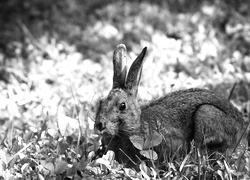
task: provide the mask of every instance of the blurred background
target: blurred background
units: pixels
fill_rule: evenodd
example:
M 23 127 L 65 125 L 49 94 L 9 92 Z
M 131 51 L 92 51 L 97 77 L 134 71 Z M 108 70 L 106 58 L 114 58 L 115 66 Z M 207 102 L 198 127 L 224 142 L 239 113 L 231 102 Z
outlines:
M 112 60 L 113 50 L 118 44 L 123 43 L 127 46 L 129 65 L 146 45 L 148 50 L 142 76 L 141 85 L 139 89 L 139 98 L 145 101 L 158 97 L 175 90 L 193 87 L 208 88 L 226 97 L 230 97 L 238 108 L 248 113 L 250 89 L 250 0 L 131 0 L 126 1 L 122 0 L 51 0 L 1 0 L 0 5 L 0 126 L 0 141 L 6 140 L 11 125 L 12 129 L 11 136 L 19 135 L 23 136 L 28 131 L 37 132 L 47 118 L 49 119 L 48 127 L 54 129 L 59 128 L 63 135 L 71 134 L 73 130 L 68 133 L 67 127 L 70 123 L 73 129 L 78 129 L 78 118 L 83 123 L 81 127 L 92 130 L 97 100 L 106 95 L 111 90 L 113 73 Z M 235 83 L 237 84 L 232 92 Z

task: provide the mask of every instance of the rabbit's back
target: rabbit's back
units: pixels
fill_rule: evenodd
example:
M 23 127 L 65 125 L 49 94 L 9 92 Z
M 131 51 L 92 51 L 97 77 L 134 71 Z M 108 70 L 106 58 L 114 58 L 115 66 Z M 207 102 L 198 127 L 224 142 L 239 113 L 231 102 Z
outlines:
M 170 93 L 159 99 L 149 102 L 149 103 L 142 106 L 142 110 L 146 110 L 152 108 L 156 106 L 160 106 L 166 109 L 179 109 L 179 111 L 188 111 L 184 114 L 191 114 L 196 111 L 198 107 L 205 104 L 209 105 L 210 104 L 216 107 L 222 111 L 226 114 L 233 116 L 237 119 L 238 118 L 240 122 L 242 117 L 242 116 L 240 112 L 225 98 L 209 90 L 196 88 L 190 88 L 192 89 L 188 89 L 176 91 Z
M 235 145 L 241 134 L 244 126 L 244 122 L 241 114 L 226 98 L 219 96 L 209 90 L 193 89 L 182 90 L 170 93 L 165 96 L 146 105 L 142 106 L 141 119 L 142 131 L 146 132 L 151 130 L 155 130 L 161 133 L 165 137 L 166 145 L 166 151 L 174 151 L 179 148 L 182 151 L 189 151 L 190 143 L 193 139 L 198 147 L 205 146 L 212 150 L 219 150 L 224 151 L 228 148 Z

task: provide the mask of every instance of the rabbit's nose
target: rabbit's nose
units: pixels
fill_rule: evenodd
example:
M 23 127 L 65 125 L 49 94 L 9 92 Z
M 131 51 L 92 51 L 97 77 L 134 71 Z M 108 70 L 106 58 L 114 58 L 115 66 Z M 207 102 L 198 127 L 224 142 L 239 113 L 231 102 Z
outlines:
M 98 130 L 101 131 L 104 129 L 105 129 L 106 126 L 104 122 L 97 122 L 99 123 L 95 123 L 97 124 L 95 125 Z

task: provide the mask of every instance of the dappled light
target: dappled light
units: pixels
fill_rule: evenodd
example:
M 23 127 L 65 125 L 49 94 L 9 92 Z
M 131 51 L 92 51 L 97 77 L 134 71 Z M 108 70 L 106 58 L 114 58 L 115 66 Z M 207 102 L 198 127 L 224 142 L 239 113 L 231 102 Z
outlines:
M 144 47 L 147 47 L 138 94 L 139 102 L 142 103 L 159 98 L 173 91 L 190 88 L 198 88 L 209 89 L 231 101 L 234 106 L 242 113 L 247 125 L 250 117 L 250 2 L 244 0 L 240 2 L 236 0 L 222 1 L 193 0 L 189 1 L 176 0 L 158 1 L 139 0 L 117 1 L 98 0 L 90 1 L 68 0 L 58 1 L 38 0 L 24 1 L 10 0 L 0 2 L 0 143 L 0 179 L 145 179 L 246 179 L 250 179 L 249 150 L 242 141 L 236 151 L 229 157 L 219 154 L 215 154 L 216 160 L 211 160 L 207 157 L 200 157 L 200 152 L 192 145 L 191 151 L 181 158 L 166 160 L 164 165 L 157 163 L 158 154 L 153 149 L 165 140 L 156 132 L 151 136 L 131 136 L 130 140 L 146 160 L 142 159 L 137 168 L 129 168 L 117 162 L 113 151 L 105 152 L 100 143 L 100 136 L 96 134 L 95 125 L 96 113 L 101 99 L 107 96 L 112 87 L 113 71 L 113 53 L 116 46 L 121 43 L 127 46 L 127 63 L 129 68 Z M 243 140 L 248 134 L 248 129 L 244 135 Z

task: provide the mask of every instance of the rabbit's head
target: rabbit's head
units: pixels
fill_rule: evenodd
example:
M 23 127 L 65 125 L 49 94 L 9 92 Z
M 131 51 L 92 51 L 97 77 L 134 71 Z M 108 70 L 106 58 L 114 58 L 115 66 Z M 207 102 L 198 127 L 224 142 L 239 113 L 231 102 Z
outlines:
M 138 86 L 140 81 L 142 69 L 143 62 L 146 52 L 146 46 L 142 51 L 136 59 L 131 66 L 127 76 L 126 55 L 126 46 L 122 44 L 118 45 L 114 51 L 113 60 L 114 75 L 113 76 L 113 86 L 107 97 L 101 100 L 98 108 L 96 116 L 95 127 L 100 133 L 103 137 L 110 140 L 115 136 L 119 136 L 128 135 L 135 131 L 140 125 L 140 118 L 141 112 L 140 107 L 137 100 L 137 96 Z

